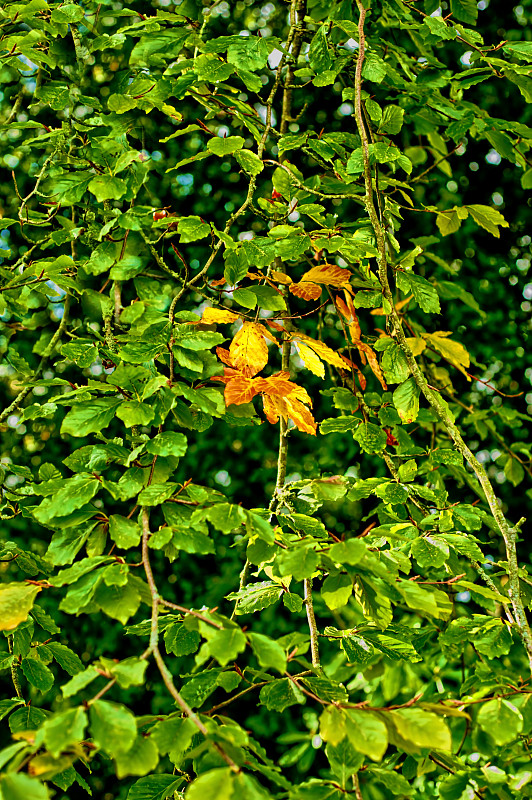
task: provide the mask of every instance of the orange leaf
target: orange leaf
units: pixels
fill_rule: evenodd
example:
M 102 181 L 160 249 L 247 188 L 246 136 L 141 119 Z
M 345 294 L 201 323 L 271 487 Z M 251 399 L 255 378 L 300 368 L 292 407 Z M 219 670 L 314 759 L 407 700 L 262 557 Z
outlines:
M 304 300 L 312 300 L 317 299 L 321 296 L 322 288 L 315 283 L 304 281 L 300 281 L 302 282 L 290 284 L 289 289 L 292 294 Z
M 234 367 L 230 352 L 226 348 L 217 347 L 216 350 L 218 357 L 222 362 L 230 367 Z
M 240 317 L 236 314 L 228 310 L 210 307 L 206 307 L 203 311 L 202 317 L 200 323 L 206 324 L 229 323 L 236 321 Z
M 260 392 L 263 393 L 274 396 L 283 397 L 290 395 L 296 385 L 289 380 L 289 373 L 285 372 L 281 372 L 266 379 L 256 379 L 260 384 Z
M 261 371 L 268 362 L 268 351 L 264 336 L 265 328 L 260 324 L 249 322 L 244 322 L 242 326 L 233 339 L 230 345 L 229 352 L 234 366 L 238 369 L 246 376 L 250 377 Z
M 312 349 L 320 359 L 340 369 L 345 369 L 345 365 L 342 360 L 342 357 L 335 351 L 319 340 L 315 340 L 308 336 L 307 335 L 298 333 L 294 338 L 302 341 L 306 345 Z
M 227 382 L 224 393 L 226 405 L 234 404 L 238 405 L 250 402 L 252 398 L 258 394 L 260 390 L 257 385 L 259 380 L 241 375 L 232 378 Z
M 368 363 L 372 371 L 384 390 L 388 389 L 386 383 L 375 353 L 370 346 L 360 341 L 359 340 L 356 344 L 361 356 L 364 354 L 367 358 Z
M 324 264 L 319 266 L 313 267 L 302 276 L 301 281 L 310 281 L 339 288 L 349 284 L 351 274 L 349 270 L 333 264 Z
M 394 304 L 395 310 L 398 311 L 400 310 L 413 299 L 413 295 L 409 295 L 407 298 L 400 301 Z M 386 316 L 386 313 L 383 307 L 382 307 L 371 310 L 370 313 L 371 315 L 380 316 Z
M 228 282 L 226 280 L 225 277 L 220 279 L 212 281 L 208 284 L 212 287 L 216 287 L 224 285 Z
M 291 419 L 299 430 L 306 432 L 312 435 L 316 435 L 316 423 L 309 409 L 296 398 L 288 397 L 280 397 L 264 394 L 263 399 L 264 412 L 268 420 L 273 424 L 277 422 L 280 416 L 287 421 Z
M 317 376 L 323 379 L 325 375 L 325 369 L 324 365 L 313 350 L 305 344 L 301 342 L 295 342 L 300 357 L 303 362 L 304 366 Z

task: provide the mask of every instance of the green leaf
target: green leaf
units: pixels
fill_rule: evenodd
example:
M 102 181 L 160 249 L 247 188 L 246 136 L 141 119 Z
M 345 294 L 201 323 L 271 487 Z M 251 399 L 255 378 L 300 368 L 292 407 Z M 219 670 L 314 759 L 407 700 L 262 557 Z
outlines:
M 185 455 L 187 447 L 187 440 L 184 434 L 171 431 L 164 431 L 153 438 L 146 446 L 146 452 L 160 456 L 173 456 L 180 457 Z
M 117 776 L 119 780 L 130 775 L 142 776 L 154 771 L 159 761 L 159 754 L 155 743 L 149 738 L 138 735 L 133 744 L 126 752 L 116 752 L 115 759 Z
M 420 391 L 413 377 L 410 377 L 393 391 L 393 403 L 402 421 L 406 424 L 414 422 L 417 418 L 419 411 L 419 397 Z
M 113 619 L 119 620 L 122 624 L 126 624 L 130 618 L 135 614 L 139 607 L 140 603 L 140 595 L 136 586 L 129 580 L 126 585 L 107 585 L 101 581 L 97 587 L 94 596 L 94 600 L 107 615 Z
M 38 780 L 23 773 L 15 774 L 11 773 L 0 777 L 0 791 L 3 800 L 35 800 L 49 800 L 50 796 L 46 786 Z
M 270 581 L 265 581 L 258 583 L 251 583 L 247 585 L 242 589 L 227 596 L 227 599 L 232 600 L 237 602 L 235 612 L 237 616 L 262 610 L 275 603 L 279 600 L 283 591 L 282 587 L 275 583 Z
M 92 179 L 88 185 L 89 190 L 95 195 L 98 202 L 102 202 L 106 200 L 119 200 L 126 193 L 127 185 L 123 179 L 107 175 L 98 175 Z
M 478 14 L 478 8 L 475 0 L 451 0 L 451 13 L 456 19 L 467 24 L 475 25 Z
M 448 545 L 437 537 L 426 536 L 428 537 L 420 537 L 414 541 L 411 547 L 411 553 L 419 564 L 421 568 L 442 567 L 449 557 L 449 550 Z
M 248 288 L 239 288 L 233 292 L 233 300 L 245 308 L 254 309 L 257 305 L 257 295 Z M 227 278 L 229 282 L 233 282 L 233 278 L 237 276 L 232 273 L 228 273 Z M 247 265 L 246 267 L 246 273 L 247 271 Z
M 37 658 L 31 657 L 22 658 L 21 665 L 21 669 L 29 683 L 30 683 L 42 692 L 48 691 L 52 686 L 54 682 L 54 676 L 52 671 L 41 661 Z
M 222 157 L 229 155 L 237 151 L 242 149 L 245 141 L 241 136 L 230 136 L 225 138 L 217 137 L 211 138 L 207 144 L 207 149 L 215 155 Z
M 176 492 L 179 487 L 176 483 L 169 482 L 167 483 L 153 483 L 145 488 L 141 491 L 138 498 L 139 504 L 147 506 L 157 506 L 167 500 Z
M 326 604 L 332 611 L 346 606 L 348 601 L 351 596 L 353 589 L 353 582 L 351 577 L 343 572 L 336 575 L 329 575 L 324 582 L 321 590 L 321 594 Z
M 303 693 L 289 678 L 283 678 L 271 682 L 262 687 L 259 694 L 259 702 L 269 710 L 281 713 L 287 708 L 295 704 L 305 704 L 305 697 Z
M 353 565 L 360 562 L 367 550 L 365 543 L 359 539 L 352 538 L 345 541 L 334 544 L 330 549 L 328 554 L 336 563 Z
M 299 546 L 291 549 L 283 550 L 276 560 L 280 576 L 292 576 L 297 580 L 301 580 L 311 577 L 316 570 L 318 563 L 318 555 L 313 547 L 305 546 Z
M 387 749 L 388 743 L 388 736 L 386 726 L 383 721 L 371 712 L 353 709 L 349 709 L 346 714 L 345 723 L 345 727 L 347 734 L 349 740 L 354 749 L 375 761 L 380 761 L 383 757 Z
M 150 405 L 137 400 L 128 400 L 121 403 L 116 410 L 116 416 L 123 421 L 127 427 L 132 427 L 137 425 L 146 426 L 152 421 L 155 415 L 155 411 Z
M 243 509 L 239 506 L 227 503 L 218 503 L 210 508 L 207 512 L 206 516 L 215 528 L 223 533 L 229 533 L 244 524 L 246 520 L 246 515 Z
M 109 534 L 112 540 L 116 543 L 119 548 L 127 549 L 138 545 L 142 534 L 139 524 L 130 519 L 119 515 L 111 515 L 109 518 Z
M 332 59 L 328 47 L 326 25 L 321 25 L 318 29 L 311 41 L 308 56 L 311 68 L 318 74 L 331 68 L 332 64 Z
M 184 656 L 196 652 L 199 646 L 201 637 L 197 631 L 189 630 L 182 624 L 173 624 L 168 626 L 165 632 L 164 637 L 166 651 L 177 656 Z
M 509 223 L 504 218 L 500 211 L 489 206 L 475 204 L 466 206 L 471 216 L 478 225 L 482 227 L 496 237 L 500 238 L 499 227 L 509 227 Z
M 0 630 L 7 631 L 14 630 L 18 625 L 26 620 L 33 606 L 34 601 L 41 588 L 30 584 L 14 582 L 0 585 Z
M 234 661 L 237 657 L 246 648 L 246 637 L 238 627 L 230 627 L 216 632 L 205 644 L 202 649 L 206 655 L 215 658 L 221 666 L 226 666 L 230 661 Z
M 504 473 L 508 481 L 514 486 L 516 486 L 522 482 L 525 476 L 525 470 L 515 456 L 509 455 L 506 460 L 504 468 Z
M 90 732 L 97 747 L 103 750 L 113 757 L 118 754 L 127 752 L 133 745 L 136 738 L 137 730 L 134 716 L 125 706 L 112 702 L 100 699 L 94 701 L 89 709 L 90 719 Z
M 57 662 L 69 675 L 73 676 L 82 671 L 83 667 L 82 661 L 76 653 L 68 647 L 57 642 L 48 642 L 47 647 L 51 652 Z
M 212 769 L 202 774 L 193 781 L 188 787 L 185 796 L 186 800 L 229 800 L 233 797 L 234 781 L 234 774 L 229 766 L 221 768 Z
M 339 782 L 343 789 L 347 789 L 349 783 L 353 775 L 357 772 L 364 762 L 364 758 L 363 754 L 357 752 L 348 739 L 345 739 L 336 745 L 329 743 L 326 748 L 326 755 L 328 759 L 333 773 Z
M 100 398 L 102 399 L 93 400 L 76 404 L 67 414 L 64 419 L 61 428 L 61 433 L 66 433 L 76 437 L 86 436 L 91 433 L 99 432 L 106 428 L 114 417 L 117 409 L 123 400 L 116 398 Z
M 69 681 L 62 686 L 62 694 L 65 699 L 72 696 L 80 691 L 87 686 L 100 675 L 92 665 L 83 672 L 78 673 Z
M 181 234 L 180 239 L 180 243 L 187 243 L 203 239 L 209 235 L 211 230 L 210 225 L 202 220 L 199 216 L 190 216 L 186 217 L 182 217 L 178 223 L 178 232 Z
M 379 131 L 385 133 L 392 134 L 398 134 L 401 130 L 403 123 L 404 113 L 404 109 L 396 105 L 387 105 L 384 109 L 382 119 L 379 125 Z
M 287 660 L 285 652 L 281 646 L 274 640 L 262 634 L 251 632 L 248 636 L 254 653 L 261 667 L 265 669 L 274 668 L 283 675 L 286 670 L 287 664 Z
M 84 732 L 88 722 L 86 711 L 82 707 L 77 707 L 55 715 L 45 721 L 43 728 L 44 742 L 49 752 L 56 758 L 66 749 L 71 745 L 82 741 L 84 737 Z
M 363 451 L 370 454 L 380 452 L 386 447 L 387 436 L 385 432 L 379 427 L 373 423 L 369 423 L 364 421 L 359 426 L 352 437 L 360 444 Z
M 405 294 L 413 294 L 416 301 L 424 312 L 429 313 L 440 313 L 440 305 L 438 295 L 435 287 L 428 281 L 422 277 L 411 273 L 397 273 L 397 284 L 400 290 Z
M 442 718 L 436 715 L 418 708 L 405 708 L 388 712 L 387 715 L 392 722 L 395 730 L 400 738 L 396 745 L 405 748 L 407 752 L 418 752 L 419 748 L 434 750 L 450 751 L 452 747 L 451 735 L 448 726 Z M 394 738 L 391 734 L 391 740 L 394 744 Z
M 262 160 L 257 155 L 251 151 L 246 149 L 243 149 L 235 152 L 235 158 L 242 168 L 249 174 L 253 176 L 260 174 L 264 167 Z
M 179 778 L 172 774 L 157 774 L 142 778 L 130 787 L 126 800 L 165 800 L 173 795 L 183 785 L 183 779 Z

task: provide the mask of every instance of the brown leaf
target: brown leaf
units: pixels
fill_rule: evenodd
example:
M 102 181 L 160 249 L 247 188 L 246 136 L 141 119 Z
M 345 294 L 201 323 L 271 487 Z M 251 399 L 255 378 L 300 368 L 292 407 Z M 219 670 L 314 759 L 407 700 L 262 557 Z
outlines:
M 319 266 L 313 267 L 302 276 L 301 281 L 307 282 L 308 281 L 340 288 L 349 283 L 351 275 L 349 270 L 333 264 L 324 264 Z
M 322 290 L 318 284 L 310 282 L 302 281 L 302 282 L 290 284 L 289 289 L 290 292 L 301 299 L 308 301 L 317 299 L 321 296 Z

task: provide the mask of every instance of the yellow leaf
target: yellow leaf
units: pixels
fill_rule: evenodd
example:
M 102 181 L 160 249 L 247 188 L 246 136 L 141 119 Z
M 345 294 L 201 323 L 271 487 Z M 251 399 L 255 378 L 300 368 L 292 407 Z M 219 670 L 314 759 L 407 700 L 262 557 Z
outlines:
M 313 267 L 302 276 L 301 281 L 307 282 L 308 281 L 333 286 L 339 288 L 349 284 L 351 274 L 349 270 L 332 264 L 326 264 Z
M 312 349 L 320 359 L 340 369 L 345 369 L 346 365 L 339 353 L 338 353 L 319 340 L 315 340 L 304 334 L 299 333 L 292 338 L 300 340 L 306 345 Z
M 420 337 L 409 337 L 405 339 L 412 352 L 414 356 L 420 355 L 426 347 L 426 343 L 424 339 Z
M 236 314 L 228 310 L 214 308 L 212 307 L 208 307 L 203 310 L 202 319 L 201 317 L 200 323 L 206 324 L 229 323 L 236 321 L 240 317 Z
M 325 370 L 324 365 L 313 350 L 305 344 L 301 342 L 295 342 L 300 357 L 306 368 L 319 377 L 323 379 L 325 375 Z
M 245 376 L 250 377 L 261 371 L 268 362 L 268 351 L 264 336 L 265 328 L 260 324 L 249 322 L 244 322 L 242 327 L 237 333 L 230 344 L 229 351 L 233 365 L 242 372 Z
M 306 300 L 312 300 L 317 299 L 321 296 L 322 290 L 318 284 L 306 281 L 302 281 L 298 283 L 292 283 L 289 288 L 290 292 L 301 299 Z
M 41 587 L 30 584 L 13 582 L 8 584 L 0 585 L 0 630 L 13 630 L 22 622 L 26 620 L 33 605 L 36 595 L 41 591 Z
M 443 356 L 448 362 L 452 364 L 471 380 L 463 367 L 469 367 L 470 363 L 470 357 L 468 352 L 462 343 L 447 338 L 453 333 L 451 332 L 437 331 L 431 334 L 424 334 L 427 343 Z
M 289 285 L 292 283 L 292 279 L 286 274 L 280 271 L 272 270 L 270 274 L 270 278 L 276 282 L 285 285 Z

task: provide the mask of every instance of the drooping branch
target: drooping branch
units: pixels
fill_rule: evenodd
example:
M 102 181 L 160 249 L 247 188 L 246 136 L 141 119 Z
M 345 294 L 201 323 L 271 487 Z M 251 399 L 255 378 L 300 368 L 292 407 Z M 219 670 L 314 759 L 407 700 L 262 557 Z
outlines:
M 508 565 L 508 591 L 517 627 L 527 653 L 530 669 L 532 674 L 532 636 L 520 592 L 516 544 L 517 540 L 517 527 L 511 527 L 505 517 L 494 489 L 484 468 L 467 445 L 455 423 L 449 408 L 438 392 L 431 388 L 418 364 L 406 338 L 399 315 L 395 308 L 389 282 L 385 235 L 374 205 L 374 194 L 369 156 L 368 139 L 362 112 L 361 94 L 362 80 L 362 70 L 365 53 L 365 37 L 364 28 L 366 12 L 361 0 L 357 0 L 359 15 L 358 29 L 359 35 L 359 48 L 355 80 L 355 116 L 362 147 L 366 195 L 365 204 L 376 239 L 378 252 L 378 273 L 383 295 L 388 304 L 389 310 L 388 315 L 392 323 L 390 332 L 403 352 L 415 382 L 443 425 L 457 449 L 470 465 L 482 488 L 490 509 L 504 540 Z

